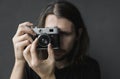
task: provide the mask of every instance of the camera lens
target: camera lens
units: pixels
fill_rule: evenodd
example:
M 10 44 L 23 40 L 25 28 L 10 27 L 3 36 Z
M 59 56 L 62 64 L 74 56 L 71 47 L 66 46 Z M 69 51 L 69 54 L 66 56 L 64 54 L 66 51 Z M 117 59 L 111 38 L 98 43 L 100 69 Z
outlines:
M 39 43 L 39 46 L 43 47 L 47 47 L 47 45 L 48 45 L 50 41 L 50 37 L 46 34 L 41 35 L 39 37 L 39 41 L 38 39 Z

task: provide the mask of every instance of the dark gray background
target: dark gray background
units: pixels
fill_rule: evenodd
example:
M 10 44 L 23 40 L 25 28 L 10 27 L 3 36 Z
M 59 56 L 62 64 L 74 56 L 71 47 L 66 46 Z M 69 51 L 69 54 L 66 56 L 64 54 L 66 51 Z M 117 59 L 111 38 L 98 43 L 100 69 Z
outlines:
M 90 56 L 94 58 L 99 62 L 101 70 L 102 75 L 102 79 L 120 79 L 120 35 L 120 0 L 68 0 L 70 1 L 78 7 L 82 14 L 84 20 L 90 37 L 91 43 L 89 51 Z M 35 23 L 41 11 L 41 8 L 45 7 L 45 5 L 49 2 L 54 0 L 0 0 L 0 79 L 9 79 L 9 77 L 11 73 L 12 68 L 14 64 L 14 53 L 12 43 L 12 38 L 14 35 L 17 29 L 18 24 L 25 21 L 30 21 L 34 23 Z

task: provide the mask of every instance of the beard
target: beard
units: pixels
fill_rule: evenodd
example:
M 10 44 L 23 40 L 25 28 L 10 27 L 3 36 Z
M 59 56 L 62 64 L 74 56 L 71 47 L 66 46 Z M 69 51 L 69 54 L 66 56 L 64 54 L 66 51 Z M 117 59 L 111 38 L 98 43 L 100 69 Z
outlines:
M 63 49 L 58 49 L 58 52 L 56 49 L 54 53 L 55 53 L 59 52 L 60 53 L 64 53 L 59 57 L 57 58 L 56 56 L 55 59 L 57 61 L 67 60 L 69 62 L 73 62 L 74 61 L 74 57 L 75 57 L 77 51 L 76 51 L 78 46 L 76 45 L 78 45 L 77 42 L 79 41 L 74 41 L 72 48 L 68 51 Z M 55 55 L 56 54 L 54 54 L 54 55 Z
M 76 47 L 76 43 L 74 43 L 72 49 L 68 51 L 67 51 L 63 49 L 58 50 L 57 52 L 57 49 L 54 53 L 61 53 L 61 56 L 59 57 L 56 56 L 55 59 L 56 61 L 60 61 L 68 59 L 66 60 L 71 61 L 73 59 Z M 54 55 L 55 55 L 56 54 L 54 54 Z
M 68 51 L 64 50 L 65 49 L 60 49 L 54 50 L 55 61 L 60 61 L 64 60 L 68 59 L 66 60 L 71 61 L 73 59 L 75 51 L 76 45 L 76 41 L 73 45 L 72 49 Z M 47 59 L 48 57 L 48 51 L 46 50 L 41 50 L 42 53 L 39 55 L 41 55 L 41 59 Z

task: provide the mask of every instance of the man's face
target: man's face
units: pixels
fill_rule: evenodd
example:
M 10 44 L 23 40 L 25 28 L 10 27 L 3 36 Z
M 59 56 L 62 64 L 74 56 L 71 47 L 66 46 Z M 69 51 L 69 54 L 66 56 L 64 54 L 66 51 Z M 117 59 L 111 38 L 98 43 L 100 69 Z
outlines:
M 59 18 L 54 15 L 50 14 L 52 15 L 48 15 L 46 18 L 45 25 L 45 27 L 54 27 L 58 26 L 56 27 L 60 29 L 60 47 L 61 49 L 57 51 L 55 51 L 54 56 L 55 54 L 55 58 L 56 60 L 60 60 L 64 58 L 64 56 L 65 58 L 67 54 L 72 50 L 76 37 L 75 30 L 73 26 L 72 22 L 71 22 L 68 20 L 64 18 Z

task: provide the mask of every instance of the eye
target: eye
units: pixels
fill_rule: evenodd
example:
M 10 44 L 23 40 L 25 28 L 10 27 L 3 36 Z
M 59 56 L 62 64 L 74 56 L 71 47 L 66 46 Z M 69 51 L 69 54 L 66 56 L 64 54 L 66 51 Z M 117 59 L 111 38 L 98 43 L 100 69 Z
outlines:
M 72 34 L 73 33 L 69 32 L 60 31 L 60 35 L 63 36 L 68 36 Z

